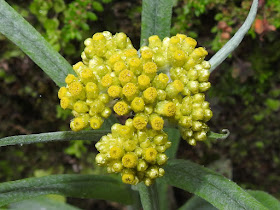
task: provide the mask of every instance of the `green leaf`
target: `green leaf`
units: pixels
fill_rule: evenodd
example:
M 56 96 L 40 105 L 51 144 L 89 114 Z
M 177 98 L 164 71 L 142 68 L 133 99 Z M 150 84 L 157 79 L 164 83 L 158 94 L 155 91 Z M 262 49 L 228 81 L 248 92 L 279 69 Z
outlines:
M 176 128 L 168 128 L 164 130 L 168 135 L 169 140 L 173 143 L 172 144 L 170 148 L 166 151 L 166 155 L 170 158 L 168 159 L 173 159 L 177 156 L 176 155 L 179 145 L 181 137 L 179 130 Z M 171 195 L 167 192 L 169 191 L 169 186 L 166 184 L 157 182 L 158 195 L 159 203 L 159 209 L 164 210 L 168 210 L 171 208 L 170 204 L 169 200 L 170 202 L 169 196 Z
M 95 13 L 91 12 L 87 12 L 87 16 L 90 20 L 95 21 L 98 19 L 98 18 Z
M 90 130 L 86 131 L 80 131 L 78 132 L 70 131 L 54 132 L 37 134 L 23 135 L 13 136 L 7 137 L 0 139 L 0 148 L 1 146 L 14 145 L 19 145 L 35 143 L 41 143 L 55 141 L 59 141 L 80 140 L 86 140 L 97 141 L 104 135 L 108 134 L 111 130 Z
M 265 207 L 240 187 L 230 180 L 215 172 L 202 166 L 186 160 L 170 160 L 165 167 L 165 176 L 164 176 L 158 180 L 162 182 L 187 191 L 193 193 L 198 196 L 204 199 L 219 209 L 260 209 L 264 210 L 268 208 Z
M 66 9 L 66 4 L 65 6 L 64 0 L 55 0 L 54 3 L 54 9 L 56 13 L 59 13 Z
M 18 202 L 14 203 L 9 205 L 8 209 L 17 210 L 36 210 L 40 209 L 63 210 L 80 210 L 79 208 L 75 207 L 60 201 L 53 200 L 46 196 L 41 196 L 34 198 Z
M 101 3 L 100 3 L 96 1 L 95 0 L 92 4 L 93 9 L 99 12 L 102 12 L 104 9 Z
M 257 12 L 258 4 L 258 0 L 254 0 L 251 7 L 250 11 L 244 23 L 231 39 L 209 60 L 211 67 L 210 72 L 214 71 L 216 68 L 218 66 L 227 58 L 229 54 L 233 52 L 239 45 L 250 28 L 252 24 L 253 23 Z
M 71 66 L 59 53 L 55 51 L 47 41 L 22 17 L 11 7 L 3 0 L 0 0 L 0 33 L 2 33 L 24 51 L 48 76 L 59 86 L 65 86 L 64 78 L 70 73 L 75 74 Z
M 170 34 L 171 19 L 173 2 L 172 0 L 143 0 L 142 3 L 142 7 L 141 28 L 141 46 L 143 45 L 147 45 L 148 43 L 148 38 L 153 35 L 157 35 L 162 39 L 169 36 Z
M 92 198 L 109 200 L 126 204 L 132 204 L 132 192 L 127 185 L 123 184 L 120 180 L 113 177 L 108 176 L 90 175 L 53 175 L 37 178 L 30 178 L 16 181 L 8 182 L 0 184 L 0 206 L 6 205 L 15 202 L 42 195 L 51 194 L 56 194 L 63 195 L 68 197 L 87 198 Z
M 177 210 L 217 210 L 217 208 L 216 208 L 212 205 L 203 199 L 197 196 L 194 196 L 186 202 L 183 206 L 182 206 Z
M 211 131 L 207 133 L 207 139 L 210 140 L 214 140 L 219 139 L 223 140 L 227 138 L 230 134 L 229 130 L 227 129 L 223 129 L 221 134 L 219 133 L 215 133 Z
M 265 192 L 261 191 L 247 190 L 247 192 L 266 207 L 269 209 L 274 210 L 280 210 L 280 201 L 275 198 L 271 195 Z
M 143 209 L 146 210 L 156 210 L 160 209 L 157 195 L 157 189 L 155 184 L 152 185 L 148 187 L 142 182 L 137 185 L 137 187 L 139 192 L 142 205 Z

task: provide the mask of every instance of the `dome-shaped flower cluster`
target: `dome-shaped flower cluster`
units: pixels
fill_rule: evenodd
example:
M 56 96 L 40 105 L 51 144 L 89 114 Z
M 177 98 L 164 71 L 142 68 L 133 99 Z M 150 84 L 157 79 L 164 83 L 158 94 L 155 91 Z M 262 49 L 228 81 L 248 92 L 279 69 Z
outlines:
M 109 173 L 121 173 L 123 182 L 125 183 L 134 185 L 141 181 L 143 181 L 148 186 L 152 184 L 155 178 L 160 177 L 164 175 L 164 169 L 160 167 L 165 164 L 168 158 L 163 152 L 171 146 L 171 142 L 168 139 L 167 134 L 162 131 L 157 131 L 152 129 L 138 130 L 134 127 L 132 119 L 128 119 L 124 125 L 118 124 L 114 124 L 112 127 L 112 133 L 102 137 L 100 141 L 96 145 L 97 150 L 100 152 L 96 157 L 97 164 L 101 166 L 106 166 Z
M 111 134 L 103 137 L 96 145 L 99 153 L 96 158 L 97 164 L 107 166 L 108 172 L 122 173 L 123 182 L 131 184 L 135 184 L 140 181 L 144 181 L 148 185 L 157 177 L 163 175 L 164 171 L 161 167 L 167 160 L 164 151 L 171 145 L 163 129 L 166 119 L 179 126 L 183 138 L 191 145 L 195 145 L 197 141 L 204 141 L 209 127 L 204 123 L 211 119 L 212 113 L 203 93 L 211 87 L 208 81 L 210 64 L 204 59 L 208 52 L 202 47 L 196 48 L 196 40 L 181 34 L 160 40 L 158 36 L 150 36 L 149 45 L 141 47 L 138 53 L 133 47 L 129 38 L 123 33 L 118 33 L 114 36 L 109 32 L 95 33 L 93 37 L 85 40 L 85 48 L 82 54 L 83 62 L 79 62 L 72 67 L 78 76 L 70 74 L 64 79 L 67 85 L 59 90 L 58 96 L 61 101 L 61 107 L 72 109 L 75 117 L 70 124 L 71 130 L 78 131 L 88 127 L 99 129 L 103 123 L 104 119 L 109 117 L 113 111 L 117 116 L 125 116 L 129 118 L 124 126 L 117 124 L 113 125 Z

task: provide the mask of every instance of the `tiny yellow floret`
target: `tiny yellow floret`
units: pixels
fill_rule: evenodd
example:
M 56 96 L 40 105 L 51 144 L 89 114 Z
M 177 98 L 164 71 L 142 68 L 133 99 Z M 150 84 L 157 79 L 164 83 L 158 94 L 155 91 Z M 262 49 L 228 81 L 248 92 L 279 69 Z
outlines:
M 109 75 L 111 74 L 106 74 L 106 75 L 102 77 L 101 82 L 102 86 L 104 87 L 108 87 L 112 84 L 113 80 L 113 78 Z
M 116 114 L 120 115 L 118 116 L 124 116 L 122 115 L 128 114 L 129 110 L 128 104 L 127 103 L 123 101 L 120 101 L 116 103 L 113 108 Z
M 158 131 L 163 129 L 164 123 L 164 121 L 161 117 L 157 116 L 152 116 L 150 122 L 153 129 Z
M 79 62 L 74 65 L 73 64 L 73 69 L 76 73 L 77 71 L 80 67 L 84 65 L 83 62 L 79 61 L 81 62 Z
M 79 82 L 72 82 L 68 87 L 68 89 L 71 95 L 75 97 L 76 96 L 80 95 L 82 93 L 83 89 L 83 85 Z
M 141 130 L 145 128 L 146 128 L 147 124 L 147 123 L 146 119 L 142 116 L 137 116 L 133 118 L 133 124 L 136 129 Z
M 95 116 L 91 118 L 90 121 L 90 125 L 92 129 L 99 129 L 102 125 L 104 120 L 100 117 L 99 116 Z
M 132 153 L 129 153 L 125 154 L 122 158 L 122 162 L 124 166 L 124 167 L 129 168 L 134 168 L 136 167 L 138 162 L 138 158 L 137 158 L 136 154 Z
M 157 96 L 157 92 L 156 88 L 152 87 L 150 87 L 146 89 L 143 93 L 144 100 L 148 103 L 152 103 L 156 100 Z
M 113 146 L 110 150 L 110 157 L 113 159 L 119 159 L 123 157 L 124 153 L 124 151 L 121 147 L 117 146 Z
M 116 85 L 113 85 L 109 87 L 107 91 L 109 96 L 113 98 L 117 98 L 121 97 L 122 92 L 122 88 L 121 87 Z
M 72 83 L 73 82 L 78 80 L 77 77 L 76 77 L 72 74 L 68 74 L 65 79 L 65 81 L 68 85 Z
M 143 69 L 146 74 L 153 74 L 157 72 L 157 65 L 153 62 L 148 62 L 143 65 Z
M 119 81 L 123 84 L 125 84 L 132 81 L 134 77 L 135 77 L 133 72 L 129 70 L 126 69 L 126 70 L 121 71 L 119 75 Z
M 136 95 L 137 91 L 137 86 L 133 83 L 127 83 L 123 88 L 123 93 L 128 99 Z
M 157 155 L 158 153 L 156 149 L 152 148 L 147 148 L 145 152 L 145 160 L 148 162 L 152 163 L 156 161 Z
M 144 110 L 145 106 L 144 100 L 140 97 L 135 97 L 131 103 L 131 107 L 134 112 L 140 112 Z
M 128 184 L 132 184 L 130 185 L 134 184 L 135 178 L 136 177 L 132 174 L 124 174 L 123 173 L 122 178 L 123 183 Z
M 61 87 L 58 92 L 58 98 L 61 99 L 63 98 L 61 97 L 65 97 L 67 93 L 67 88 L 65 87 Z

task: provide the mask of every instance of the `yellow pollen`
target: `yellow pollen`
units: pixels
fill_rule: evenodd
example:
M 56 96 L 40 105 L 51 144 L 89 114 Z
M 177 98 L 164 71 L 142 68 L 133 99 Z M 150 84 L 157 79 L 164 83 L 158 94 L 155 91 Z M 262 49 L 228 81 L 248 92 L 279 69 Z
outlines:
M 152 74 L 157 72 L 157 65 L 153 62 L 148 62 L 143 65 L 143 69 L 146 74 Z
M 118 98 L 120 97 L 122 92 L 122 88 L 120 86 L 112 85 L 114 86 L 110 86 L 108 89 L 108 91 L 107 91 L 109 96 L 113 98 Z
M 131 153 L 127 153 L 127 154 L 123 156 L 122 161 L 122 162 L 124 166 L 124 167 L 129 168 L 135 168 L 137 165 L 138 159 L 136 155 L 137 154 Z
M 122 116 L 128 113 L 129 112 L 129 108 L 126 102 L 122 101 L 120 101 L 116 103 L 113 108 L 115 112 L 116 113 L 120 116 Z

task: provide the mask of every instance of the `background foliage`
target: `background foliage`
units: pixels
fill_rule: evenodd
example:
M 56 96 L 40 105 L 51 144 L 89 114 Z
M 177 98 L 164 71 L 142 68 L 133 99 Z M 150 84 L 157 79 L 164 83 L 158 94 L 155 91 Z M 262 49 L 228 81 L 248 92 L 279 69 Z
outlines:
M 280 74 L 278 70 L 280 66 L 279 38 L 280 18 L 280 4 L 278 0 L 260 0 L 260 4 L 257 18 L 249 34 L 238 48 L 227 61 L 211 74 L 212 87 L 208 95 L 214 115 L 210 126 L 215 132 L 222 128 L 228 128 L 231 132 L 229 139 L 221 142 L 213 142 L 192 147 L 182 142 L 179 148 L 179 158 L 190 159 L 218 170 L 245 187 L 268 191 L 280 199 L 280 178 L 276 171 L 280 166 L 279 152 L 280 132 L 279 126 L 280 108 Z M 140 23 L 141 1 L 132 1 L 102 0 L 98 1 L 80 0 L 33 0 L 23 1 L 8 0 L 6 1 L 25 17 L 36 29 L 40 31 L 56 50 L 60 51 L 67 59 L 72 64 L 78 61 L 83 44 L 83 40 L 98 31 L 108 30 L 112 32 L 122 31 L 128 34 L 137 49 L 140 42 Z M 52 81 L 39 70 L 35 71 L 38 67 L 14 45 L 0 35 L 0 108 L 0 136 L 35 133 L 60 130 L 68 130 L 70 113 L 59 108 L 56 94 L 58 89 Z M 69 143 L 43 144 L 0 148 L 0 181 L 13 180 L 31 176 L 35 173 L 57 174 L 62 173 L 88 173 L 99 174 L 102 169 L 93 167 L 95 147 L 89 142 L 73 141 Z M 171 31 L 172 35 L 183 33 L 198 39 L 199 45 L 206 47 L 209 52 L 209 58 L 237 31 L 247 15 L 251 1 L 207 0 L 176 0 L 174 4 L 173 23 Z M 121 208 L 113 203 L 107 204 L 100 201 L 92 200 L 80 204 L 80 208 Z M 178 199 L 174 202 L 174 206 L 180 206 L 190 195 L 175 188 L 174 193 Z M 76 203 L 78 199 L 70 199 L 70 203 Z

